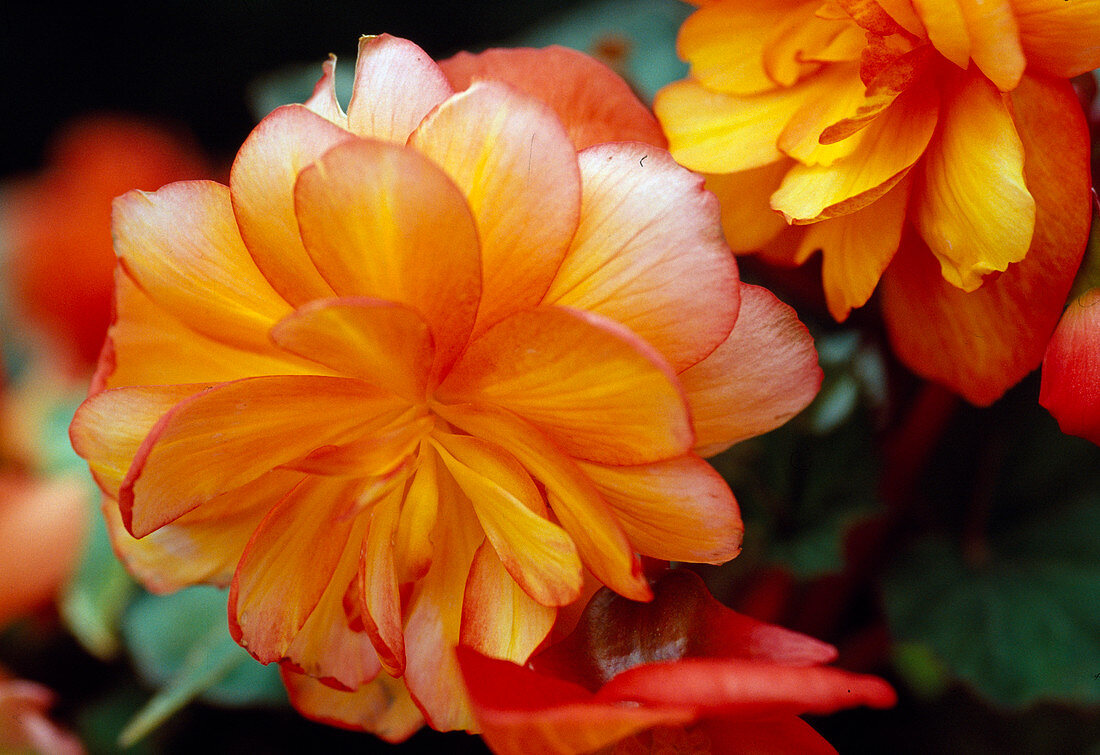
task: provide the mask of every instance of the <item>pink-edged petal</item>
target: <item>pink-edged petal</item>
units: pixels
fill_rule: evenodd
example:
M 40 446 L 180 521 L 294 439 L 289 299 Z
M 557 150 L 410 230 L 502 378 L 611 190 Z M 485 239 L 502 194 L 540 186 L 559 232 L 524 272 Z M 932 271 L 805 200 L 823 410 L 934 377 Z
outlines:
M 454 93 L 440 67 L 417 45 L 407 40 L 383 34 L 376 36 L 364 36 L 360 38 L 353 89 L 347 116 L 348 128 L 358 136 L 404 144 L 409 136 L 431 110 Z
M 689 455 L 668 461 L 636 466 L 610 466 L 578 461 L 578 466 L 593 482 L 600 493 L 614 511 L 633 547 L 644 555 L 668 561 L 722 563 L 736 557 L 740 551 L 744 529 L 737 504 L 727 484 L 711 466 L 697 456 Z
M 582 568 L 576 547 L 566 532 L 547 518 L 545 501 L 531 477 L 513 457 L 500 447 L 475 437 L 436 433 L 433 437 L 436 449 L 445 467 L 469 499 L 488 539 L 509 574 L 536 602 L 548 606 L 560 606 L 571 602 L 579 596 L 582 584 Z
M 426 393 L 433 356 L 433 344 L 429 327 L 414 309 L 393 302 L 364 298 L 319 300 L 303 306 L 276 324 L 270 334 L 274 343 L 288 352 L 324 365 L 343 375 L 356 378 L 414 401 L 422 400 Z
M 568 252 L 543 302 L 595 312 L 623 325 L 661 352 L 676 371 L 705 358 L 728 334 L 738 313 L 738 275 L 736 263 L 722 236 L 718 201 L 704 189 L 702 177 L 684 170 L 663 150 L 636 144 L 613 144 L 590 148 L 578 155 L 583 185 L 582 219 Z
M 437 369 L 445 369 L 466 344 L 477 312 L 481 286 L 477 228 L 462 193 L 436 165 L 411 149 L 378 141 L 355 140 L 336 146 L 300 174 L 295 189 L 296 210 L 304 243 L 321 273 L 341 297 L 371 297 L 408 306 L 428 323 L 435 342 Z
M 335 55 L 331 55 L 322 65 L 322 75 L 315 86 L 310 98 L 303 104 L 309 109 L 343 129 L 348 128 L 347 117 L 339 102 L 336 92 L 336 66 L 337 60 Z
M 780 185 L 784 176 L 794 163 L 790 160 L 780 160 L 754 169 L 732 173 L 706 176 L 706 188 L 720 199 L 722 227 L 726 241 L 734 252 L 740 253 L 759 250 L 788 228 L 788 224 L 781 214 L 771 209 L 770 196 Z
M 591 313 L 559 307 L 540 307 L 513 315 L 473 342 L 436 394 L 443 403 L 486 402 L 508 409 L 538 426 L 559 448 L 574 456 L 607 463 L 646 463 L 683 454 L 692 444 L 691 423 L 676 378 L 660 354 L 621 325 Z
M 1002 95 L 980 74 L 972 73 L 951 79 L 953 85 L 946 88 L 939 127 L 918 170 L 914 172 L 913 220 L 923 239 L 940 262 L 944 279 L 970 293 L 981 285 L 983 276 L 994 271 L 1000 272 L 1027 255 L 1035 220 L 1035 203 L 1024 177 L 1025 149 L 1016 131 L 1012 113 Z
M 1062 432 L 1085 438 L 1100 446 L 1100 305 L 1100 289 L 1093 288 L 1071 301 L 1064 313 L 1046 349 L 1043 362 L 1039 401 L 1057 420 Z
M 807 406 L 819 389 L 822 377 L 812 339 L 794 311 L 762 287 L 741 284 L 742 305 L 738 320 L 729 338 L 706 359 L 679 375 L 690 405 L 697 437 L 696 449 L 701 454 L 715 453 L 737 442 L 776 428 Z
M 483 285 L 477 331 L 484 330 L 508 314 L 537 303 L 549 287 L 577 227 L 581 201 L 581 181 L 574 148 L 556 115 L 548 106 L 502 83 L 478 82 L 438 107 L 410 137 L 410 144 L 440 166 L 460 187 L 476 220 L 481 246 Z
M 636 600 L 648 600 L 652 595 L 628 540 L 612 509 L 602 498 L 590 479 L 543 434 L 523 420 L 507 411 L 486 406 L 443 406 L 437 410 L 447 421 L 474 436 L 506 448 L 546 490 L 551 508 L 575 544 L 583 562 L 599 580 L 619 593 Z
M 157 422 L 139 448 L 119 490 L 120 508 L 129 532 L 140 538 L 219 494 L 245 484 L 273 468 L 297 458 L 320 446 L 343 441 L 371 430 L 402 409 L 396 398 L 352 379 L 301 376 L 253 378 L 222 384 L 179 402 Z
M 487 539 L 475 554 L 464 592 L 460 643 L 495 658 L 499 658 L 522 664 L 547 637 L 557 616 L 557 609 L 537 602 L 513 579 L 498 556 L 495 549 Z
M 363 621 L 383 667 L 393 676 L 400 676 L 404 671 L 406 660 L 402 622 L 402 606 L 394 560 L 393 540 L 401 504 L 400 493 L 392 493 L 374 503 L 369 513 L 370 525 L 366 539 L 363 543 L 359 567 L 359 582 Z
M 242 241 L 231 207 L 229 189 L 210 180 L 172 183 L 153 193 L 130 192 L 114 200 L 112 226 L 117 254 L 124 269 L 153 300 L 195 330 L 218 341 L 252 350 L 269 351 L 265 333 L 272 323 L 289 312 L 289 307 L 260 273 Z
M 263 663 L 282 660 L 330 584 L 346 549 L 358 550 L 358 544 L 349 540 L 356 521 L 336 516 L 340 507 L 357 492 L 358 482 L 310 476 L 306 478 L 280 501 L 263 520 L 246 546 L 233 578 L 229 598 L 229 626 L 234 639 Z
M 1069 78 L 1100 67 L 1100 0 L 1011 0 L 1020 32 L 1022 44 L 1029 66 L 1034 70 L 1059 78 Z
M 242 145 L 232 166 L 230 180 L 232 203 L 241 235 L 256 265 L 274 289 L 294 306 L 313 299 L 331 297 L 332 290 L 314 267 L 302 243 L 294 208 L 294 185 L 299 172 L 336 144 L 353 138 L 352 134 L 304 106 L 288 105 L 275 110 L 259 123 Z
M 565 47 L 551 46 L 543 49 L 519 48 L 495 48 L 476 54 L 461 52 L 439 64 L 456 90 L 464 90 L 480 79 L 502 81 L 542 101 L 554 110 L 578 151 L 599 143 L 618 141 L 637 141 L 661 147 L 667 144 L 658 122 L 622 78 L 602 63 L 587 55 Z M 547 71 L 553 71 L 554 76 L 547 76 Z
M 424 719 L 401 680 L 382 674 L 353 691 L 338 690 L 311 677 L 285 668 L 281 672 L 291 703 L 300 714 L 314 721 L 341 728 L 367 731 L 393 744 L 403 742 L 424 725 Z

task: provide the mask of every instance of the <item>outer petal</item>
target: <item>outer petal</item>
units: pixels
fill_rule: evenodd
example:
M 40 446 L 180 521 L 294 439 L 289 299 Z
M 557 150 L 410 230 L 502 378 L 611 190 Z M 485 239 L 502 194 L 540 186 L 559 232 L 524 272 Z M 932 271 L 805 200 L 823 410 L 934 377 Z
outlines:
M 609 463 L 645 463 L 680 455 L 690 448 L 692 437 L 691 423 L 676 378 L 658 353 L 624 328 L 598 315 L 559 307 L 541 307 L 513 315 L 473 342 L 436 394 L 446 404 L 470 401 L 488 402 L 516 413 L 537 425 L 555 444 L 573 456 Z
M 1100 289 L 1091 289 L 1070 303 L 1051 339 L 1044 357 L 1039 401 L 1057 420 L 1064 433 L 1082 437 L 1100 445 L 1100 305 Z
M 145 535 L 215 496 L 249 482 L 269 470 L 328 443 L 337 443 L 368 431 L 401 408 L 396 399 L 355 380 L 304 376 L 254 378 L 223 384 L 182 401 L 160 419 L 142 443 L 119 490 L 120 508 L 128 529 L 137 537 Z
M 383 34 L 378 36 L 364 36 L 360 38 L 353 90 L 348 109 L 348 128 L 359 136 L 404 144 L 408 137 L 430 111 L 454 93 L 441 69 L 422 49 L 410 41 Z
M 697 456 L 689 455 L 667 461 L 637 466 L 611 466 L 582 462 L 577 463 L 614 511 L 634 548 L 644 555 L 668 561 L 722 563 L 739 555 L 744 529 L 737 504 L 727 484 L 711 466 Z
M 401 743 L 413 735 L 424 723 L 424 718 L 412 700 L 403 682 L 383 674 L 352 692 L 337 690 L 311 677 L 283 668 L 282 676 L 292 704 L 304 716 L 318 722 L 342 728 L 368 731 L 391 743 Z
M 822 377 L 811 337 L 793 310 L 761 287 L 741 284 L 742 303 L 738 321 L 729 338 L 709 357 L 679 375 L 692 410 L 697 437 L 697 451 L 704 454 L 715 453 L 734 443 L 778 427 L 809 404 L 819 389 Z
M 309 109 L 343 129 L 347 129 L 347 117 L 338 100 L 336 93 L 336 56 L 331 54 L 328 59 L 322 65 L 322 76 L 315 85 L 312 96 L 303 104 Z
M 512 312 L 537 303 L 549 287 L 578 224 L 581 199 L 581 181 L 574 148 L 556 114 L 545 105 L 497 82 L 479 82 L 452 98 L 430 115 L 410 138 L 410 144 L 441 166 L 463 191 L 475 218 L 481 243 L 483 287 L 477 329 L 479 333 Z
M 656 120 L 622 78 L 602 63 L 577 51 L 558 46 L 542 49 L 519 48 L 490 50 L 477 54 L 462 52 L 439 64 L 456 89 L 462 90 L 483 79 L 502 81 L 542 101 L 554 110 L 578 151 L 598 143 L 617 141 L 637 141 L 660 147 L 666 146 L 666 140 Z M 553 76 L 546 76 L 547 71 L 553 71 Z
M 882 281 L 883 310 L 893 347 L 904 362 L 920 374 L 940 381 L 978 405 L 989 404 L 1038 365 L 1060 315 L 1087 240 L 1090 211 L 1090 186 L 1087 130 L 1069 83 L 1025 76 L 1012 98 L 1016 127 L 1025 148 L 1025 178 L 1036 203 L 1035 231 L 1027 257 L 969 295 L 943 281 L 936 263 L 913 233 L 908 235 Z M 1059 149 L 1049 148 L 1050 134 L 1059 134 Z
M 676 371 L 706 357 L 728 334 L 737 316 L 737 266 L 720 233 L 718 201 L 704 189 L 702 178 L 679 167 L 667 152 L 640 145 L 615 144 L 592 147 L 579 155 L 584 187 L 581 222 L 568 253 L 543 302 L 595 312 L 620 323 L 661 352 Z
M 229 189 L 209 180 L 172 183 L 154 193 L 131 192 L 115 200 L 112 221 L 117 253 L 125 270 L 151 298 L 197 331 L 225 343 L 262 352 L 270 349 L 265 333 L 272 323 L 290 311 L 286 303 L 279 297 L 257 269 L 241 239 L 230 204 Z
M 303 106 L 289 105 L 275 110 L 259 123 L 241 147 L 231 169 L 230 182 L 233 208 L 241 234 L 256 265 L 271 284 L 286 300 L 295 306 L 313 299 L 331 297 L 333 291 L 315 269 L 302 243 L 295 214 L 293 190 L 298 173 L 337 143 L 353 138 L 350 133 Z
M 784 176 L 794 163 L 790 160 L 780 160 L 755 169 L 733 173 L 706 176 L 706 188 L 720 199 L 722 226 L 725 238 L 732 250 L 738 253 L 758 250 L 778 236 L 788 225 L 782 215 L 770 207 L 770 196 L 779 186 Z
M 1021 36 L 1022 45 L 1031 69 L 1059 78 L 1070 78 L 1100 66 L 1100 0 L 1011 0 Z
M 296 209 L 305 246 L 323 276 L 340 296 L 365 296 L 405 304 L 420 314 L 431 327 L 437 350 L 437 366 L 444 369 L 466 344 L 477 310 L 481 290 L 477 230 L 463 196 L 441 170 L 413 150 L 381 142 L 355 140 L 337 146 L 301 173 L 295 188 Z
M 914 222 L 924 240 L 940 262 L 944 279 L 968 292 L 980 287 L 984 274 L 1003 270 L 1027 254 L 1034 226 L 1035 204 L 1024 178 L 1024 148 L 1013 123 L 1013 116 L 1000 93 L 982 75 L 971 72 L 945 91 L 940 126 L 915 176 L 913 201 L 915 207 Z

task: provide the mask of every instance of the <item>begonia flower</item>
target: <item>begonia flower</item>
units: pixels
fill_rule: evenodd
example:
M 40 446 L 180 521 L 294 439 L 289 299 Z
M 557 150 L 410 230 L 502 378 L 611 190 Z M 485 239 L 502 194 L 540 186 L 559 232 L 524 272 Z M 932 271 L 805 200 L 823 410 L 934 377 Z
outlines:
M 560 607 L 578 600 L 587 574 L 632 600 L 652 597 L 638 557 L 721 563 L 739 553 L 743 525 L 728 486 L 699 455 L 777 426 L 809 403 L 821 380 L 810 338 L 792 311 L 763 289 L 739 283 L 735 260 L 721 237 L 717 201 L 661 148 L 658 125 L 620 79 L 589 58 L 557 48 L 462 56 L 441 67 L 411 42 L 383 35 L 363 38 L 347 114 L 335 99 L 332 61 L 307 104 L 279 107 L 260 122 L 237 154 L 228 187 L 212 182 L 175 183 L 153 193 L 132 192 L 116 201 L 117 312 L 92 390 L 72 424 L 72 439 L 106 494 L 104 508 L 122 561 L 151 589 L 164 591 L 199 582 L 230 585 L 229 620 L 233 636 L 261 662 L 281 662 L 292 701 L 307 716 L 401 740 L 426 721 L 439 730 L 475 726 L 452 649 L 461 641 L 493 657 L 523 662 L 548 635 Z
M 889 684 L 878 678 L 823 666 L 836 658 L 836 650 L 825 642 L 733 612 L 711 597 L 699 577 L 685 570 L 672 570 L 654 583 L 655 600 L 648 604 L 635 604 L 604 589 L 591 600 L 576 630 L 567 639 L 534 655 L 525 667 L 492 658 L 460 646 L 458 655 L 485 740 L 498 755 L 556 754 L 565 755 L 595 751 L 615 745 L 614 752 L 689 751 L 699 753 L 820 753 L 836 751 L 798 715 L 805 713 L 825 714 L 862 704 L 880 708 L 894 706 L 897 697 Z
M 1043 362 L 1039 401 L 1057 420 L 1063 433 L 1083 437 L 1100 446 L 1100 288 L 1094 288 L 1084 292 L 1069 303 L 1049 343 Z
M 881 279 L 881 309 L 896 353 L 915 372 L 944 384 L 977 405 L 989 404 L 1038 365 L 1060 314 L 1084 250 L 1089 222 L 1089 139 L 1081 107 L 1068 79 L 1100 65 L 1100 0 L 786 0 L 763 4 L 754 0 L 703 1 L 681 28 L 677 48 L 691 66 L 690 78 L 673 83 L 659 93 L 654 106 L 676 159 L 710 176 L 708 186 L 723 199 L 727 239 L 736 251 L 764 250 L 766 260 L 799 265 L 820 250 L 824 291 L 830 312 L 839 322 L 868 301 Z

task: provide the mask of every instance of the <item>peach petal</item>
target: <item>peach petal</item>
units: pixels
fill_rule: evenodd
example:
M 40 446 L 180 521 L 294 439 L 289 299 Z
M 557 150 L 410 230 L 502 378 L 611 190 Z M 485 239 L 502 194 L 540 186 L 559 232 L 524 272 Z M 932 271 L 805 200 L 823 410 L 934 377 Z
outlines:
M 393 744 L 403 742 L 424 725 L 424 718 L 410 696 L 403 682 L 383 674 L 353 691 L 337 690 L 307 675 L 295 672 L 284 667 L 281 673 L 292 705 L 304 716 L 314 721 L 341 728 L 367 731 Z
M 336 55 L 331 55 L 322 65 L 322 76 L 318 81 L 311 96 L 304 104 L 307 108 L 328 120 L 339 127 L 346 130 L 348 126 L 348 120 L 338 100 L 336 93 Z
M 370 527 L 363 545 L 359 565 L 360 596 L 364 623 L 382 665 L 391 676 L 400 676 L 404 671 L 406 660 L 402 618 L 402 607 L 394 561 L 393 540 L 401 504 L 401 495 L 391 494 L 374 503 L 370 513 Z
M 578 461 L 578 466 L 593 482 L 600 493 L 614 511 L 633 547 L 644 555 L 664 560 L 716 564 L 730 560 L 739 554 L 744 530 L 738 506 L 727 484 L 709 464 L 695 455 L 687 455 L 679 458 L 647 465 L 629 466 L 610 466 Z
M 440 68 L 419 46 L 407 40 L 384 34 L 376 36 L 364 36 L 360 38 L 353 90 L 347 113 L 348 128 L 359 136 L 403 144 L 430 111 L 453 94 L 453 90 Z
M 475 336 L 510 313 L 537 304 L 549 287 L 578 225 L 581 201 L 581 181 L 575 150 L 560 121 L 548 106 L 500 82 L 483 81 L 454 96 L 432 113 L 410 137 L 410 144 L 441 166 L 463 192 L 475 217 L 481 245 L 483 289 Z
M 615 141 L 637 141 L 660 147 L 667 143 L 657 121 L 622 78 L 602 63 L 589 56 L 565 47 L 552 46 L 542 49 L 520 48 L 492 49 L 476 54 L 461 52 L 439 64 L 456 90 L 465 90 L 476 81 L 486 79 L 504 82 L 548 105 L 557 114 L 577 151 L 599 143 Z M 546 71 L 554 71 L 554 76 L 547 76 Z
M 1011 0 L 1028 65 L 1034 70 L 1059 78 L 1069 78 L 1100 67 L 1100 0 Z
M 250 350 L 269 351 L 265 333 L 272 323 L 290 311 L 285 301 L 275 292 L 260 273 L 242 241 L 231 209 L 229 189 L 211 181 L 191 181 L 172 183 L 153 193 L 132 191 L 114 200 L 112 226 L 119 262 L 128 274 L 152 299 L 195 330 L 215 340 Z
M 590 148 L 579 155 L 584 187 L 581 222 L 567 254 L 543 302 L 594 312 L 620 323 L 661 352 L 676 371 L 703 359 L 729 332 L 737 315 L 737 265 L 719 230 L 719 204 L 704 188 L 702 178 L 679 167 L 667 152 L 643 145 L 613 144 Z
M 771 430 L 781 425 L 808 405 L 819 389 L 822 377 L 812 339 L 794 311 L 763 288 L 741 283 L 742 305 L 737 324 L 728 339 L 708 358 L 679 375 L 689 401 L 697 434 L 696 451 L 702 455 L 711 455 L 739 441 Z
M 435 394 L 442 403 L 486 402 L 508 409 L 536 425 L 554 443 L 571 456 L 609 463 L 645 463 L 680 455 L 692 445 L 691 422 L 674 374 L 656 351 L 626 329 L 598 315 L 577 310 L 546 306 L 514 314 L 474 341 Z
M 288 105 L 274 110 L 258 124 L 240 148 L 230 173 L 232 204 L 241 235 L 256 265 L 274 289 L 294 306 L 314 299 L 332 297 L 332 290 L 315 268 L 301 240 L 294 205 L 294 185 L 299 172 L 336 144 L 354 138 L 352 134 L 302 105 Z
M 436 370 L 445 369 L 466 344 L 477 310 L 481 287 L 477 230 L 465 199 L 451 180 L 435 165 L 411 149 L 378 141 L 355 140 L 338 145 L 300 173 L 295 189 L 296 210 L 304 243 L 317 268 L 340 297 L 376 297 L 412 308 L 429 324 L 436 348 Z

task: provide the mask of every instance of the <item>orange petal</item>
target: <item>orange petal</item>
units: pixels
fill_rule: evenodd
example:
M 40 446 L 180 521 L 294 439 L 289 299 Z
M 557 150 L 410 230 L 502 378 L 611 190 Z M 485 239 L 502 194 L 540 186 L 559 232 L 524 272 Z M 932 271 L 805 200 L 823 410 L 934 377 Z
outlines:
M 836 123 L 857 113 L 867 103 L 867 87 L 860 78 L 858 63 L 833 65 L 819 75 L 820 79 L 829 81 L 828 89 L 818 89 L 812 97 L 808 97 L 781 132 L 777 144 L 784 153 L 805 165 L 830 165 L 848 156 L 862 145 L 862 139 L 851 137 L 836 141 L 822 142 L 822 134 Z
M 503 449 L 474 437 L 438 433 L 432 436 L 439 455 L 450 474 L 470 500 L 488 539 L 508 573 L 533 600 L 545 606 L 557 606 L 569 603 L 578 597 L 582 583 L 582 568 L 576 547 L 563 529 L 546 518 L 546 505 L 542 495 L 524 468 Z
M 844 321 L 852 308 L 860 307 L 867 302 L 897 249 L 900 242 L 908 204 L 910 182 L 906 178 L 875 202 L 856 212 L 809 225 L 801 245 L 800 256 L 804 259 L 818 249 L 823 255 L 822 273 L 823 283 L 830 312 L 838 322 Z M 867 233 L 869 228 L 875 228 L 875 234 Z
M 153 300 L 198 332 L 225 343 L 260 352 L 268 351 L 267 330 L 274 322 L 289 312 L 289 307 L 261 275 L 241 239 L 230 203 L 229 189 L 210 180 L 172 183 L 153 193 L 130 192 L 114 200 L 112 226 L 118 256 L 124 269 Z
M 781 214 L 771 209 L 770 196 L 779 186 L 783 177 L 793 164 L 791 160 L 780 160 L 755 169 L 728 174 L 710 175 L 706 176 L 706 188 L 720 199 L 722 225 L 726 241 L 734 252 L 754 251 L 766 245 L 789 226 Z
M 548 635 L 557 615 L 557 609 L 538 603 L 511 576 L 487 539 L 478 550 L 474 558 L 464 592 L 460 642 L 484 654 L 518 663 L 523 664 Z
M 283 668 L 282 675 L 291 703 L 303 716 L 321 723 L 342 728 L 367 731 L 393 744 L 405 741 L 424 724 L 423 716 L 409 695 L 404 683 L 385 674 L 380 674 L 373 680 L 350 692 L 335 689 L 309 676 Z
M 406 660 L 402 618 L 402 607 L 394 561 L 393 540 L 401 504 L 401 494 L 393 493 L 376 502 L 370 512 L 370 528 L 363 546 L 359 567 L 359 575 L 364 622 L 383 666 L 392 676 L 400 676 L 404 671 Z
M 977 289 L 987 273 L 1005 270 L 1009 264 L 1023 259 L 1030 244 L 1035 218 L 1035 204 L 1024 177 L 1024 147 L 1016 132 L 1013 117 L 1001 94 L 982 76 L 973 72 L 954 78 L 944 94 L 941 123 L 915 176 L 913 199 L 915 226 L 939 261 L 944 279 L 967 292 Z
M 139 538 L 221 493 L 241 486 L 273 468 L 296 459 L 316 447 L 348 440 L 384 422 L 401 408 L 396 399 L 355 380 L 306 376 L 253 378 L 222 384 L 178 403 L 156 423 L 137 452 L 119 491 L 120 508 L 128 529 Z
M 303 457 L 284 464 L 284 468 L 328 476 L 387 477 L 401 474 L 405 466 L 433 425 L 432 417 L 425 415 L 423 409 L 414 407 L 408 409 L 383 425 L 379 425 L 368 434 L 338 445 L 324 445 L 312 450 Z
M 270 334 L 273 343 L 289 352 L 329 367 L 341 374 L 359 379 L 414 401 L 424 400 L 433 357 L 432 339 L 428 326 L 414 309 L 395 303 L 365 298 L 317 300 L 300 308 L 275 325 Z
M 852 25 L 847 17 L 838 20 L 819 17 L 814 3 L 808 3 L 787 12 L 775 25 L 764 48 L 762 62 L 768 76 L 778 85 L 789 87 L 820 69 L 820 65 L 812 59 L 818 51 L 826 49 L 831 41 Z
M 727 484 L 708 463 L 693 454 L 649 465 L 627 466 L 610 466 L 578 461 L 578 466 L 594 483 L 597 489 L 614 511 L 634 548 L 644 555 L 664 560 L 688 562 L 722 563 L 739 555 L 744 529 L 737 504 Z
M 879 6 L 888 14 L 902 27 L 911 34 L 917 37 L 926 37 L 927 33 L 914 7 L 912 0 L 875 0 L 875 4 Z
M 349 540 L 355 520 L 337 517 L 336 510 L 355 494 L 359 483 L 341 479 L 310 476 L 274 507 L 256 530 L 245 549 L 233 578 L 229 598 L 229 620 L 232 637 L 262 663 L 281 660 L 327 589 L 347 548 L 358 550 L 358 543 Z
M 636 600 L 650 600 L 652 595 L 627 538 L 613 511 L 600 495 L 589 478 L 543 434 L 521 419 L 503 410 L 484 406 L 465 405 L 441 407 L 437 410 L 449 422 L 473 435 L 506 448 L 546 490 L 552 510 L 575 544 L 583 562 L 599 580 L 621 594 Z
M 962 69 L 967 69 L 971 52 L 971 43 L 969 31 L 963 10 L 960 6 L 961 0 L 912 0 L 913 7 L 924 26 L 929 38 L 940 54 Z
M 703 179 L 679 167 L 667 152 L 640 145 L 614 144 L 586 149 L 579 157 L 584 185 L 582 220 L 567 255 L 543 302 L 595 312 L 624 325 L 662 353 L 674 369 L 681 369 L 706 356 L 726 337 L 736 317 L 738 272 L 735 260 L 721 237 L 718 201 L 703 188 Z
M 478 401 L 500 405 L 534 423 L 565 452 L 575 456 L 608 463 L 645 463 L 679 455 L 691 447 L 692 427 L 676 379 L 666 362 L 654 349 L 621 326 L 595 314 L 560 307 L 540 307 L 510 316 L 473 342 L 436 393 L 442 403 Z
M 817 393 L 822 377 L 811 337 L 793 310 L 763 288 L 742 283 L 741 289 L 742 305 L 736 326 L 728 339 L 710 357 L 679 375 L 691 407 L 697 436 L 697 451 L 704 455 L 715 453 L 732 444 L 776 428 L 803 409 Z
M 483 79 L 502 81 L 540 100 L 553 109 L 564 126 L 577 151 L 596 144 L 614 141 L 638 141 L 664 148 L 666 141 L 657 121 L 622 78 L 602 63 L 589 56 L 565 47 L 553 46 L 544 49 L 506 48 L 491 49 L 477 54 L 461 52 L 439 64 L 456 89 L 462 90 Z M 547 76 L 546 71 L 554 71 L 554 76 Z
M 1060 78 L 1069 78 L 1100 67 L 1100 44 L 1095 43 L 1100 37 L 1100 0 L 1011 0 L 1028 64 L 1034 70 Z
M 537 303 L 549 287 L 578 223 L 581 199 L 581 182 L 575 150 L 556 114 L 542 103 L 498 82 L 479 82 L 447 101 L 429 116 L 410 138 L 410 144 L 441 166 L 465 194 L 476 221 L 481 247 L 483 290 L 476 332 L 481 332 L 510 313 Z
M 859 147 L 848 156 L 829 165 L 804 166 L 797 165 L 789 171 L 780 187 L 772 197 L 771 206 L 785 215 L 792 222 L 812 222 L 853 212 L 875 201 L 897 184 L 924 153 L 935 129 L 939 112 L 937 91 L 931 85 L 916 85 L 901 94 L 869 125 L 848 139 L 860 139 Z
M 1015 16 L 1015 0 L 958 0 L 966 20 L 971 42 L 970 56 L 978 68 L 1002 91 L 1010 91 L 1016 87 L 1027 65 Z
M 454 93 L 453 89 L 440 69 L 422 49 L 410 41 L 384 34 L 376 36 L 364 36 L 360 38 L 353 90 L 348 109 L 348 128 L 359 136 L 402 144 L 430 111 Z
M 401 508 L 393 543 L 395 564 L 400 582 L 410 582 L 422 577 L 430 567 L 434 547 L 430 538 L 436 522 L 440 497 L 437 455 L 429 443 L 421 446 L 417 467 L 408 486 Z
M 259 123 L 242 145 L 232 166 L 230 180 L 233 209 L 244 241 L 258 268 L 280 294 L 295 306 L 313 299 L 333 296 L 332 290 L 315 268 L 302 243 L 294 207 L 294 185 L 299 172 L 336 144 L 353 138 L 353 135 L 303 106 L 289 105 L 275 110 Z
M 945 384 L 979 406 L 991 403 L 1040 363 L 1046 346 L 1057 323 L 1085 247 L 1090 216 L 1089 136 L 1073 90 L 1067 82 L 1025 76 L 1011 96 L 1016 127 L 1026 151 L 1025 176 L 1036 202 L 1035 232 L 1027 257 L 969 295 L 942 280 L 935 261 L 914 233 L 908 234 L 882 281 L 883 311 L 895 351 L 912 370 Z M 1058 134 L 1058 149 L 1050 149 L 1050 134 Z
M 444 369 L 465 345 L 476 314 L 481 290 L 477 231 L 466 201 L 450 179 L 435 165 L 411 149 L 381 142 L 357 140 L 340 144 L 302 172 L 295 187 L 296 210 L 306 248 L 322 274 L 339 296 L 365 296 L 404 304 L 419 313 L 429 325 L 434 339 L 438 369 Z

